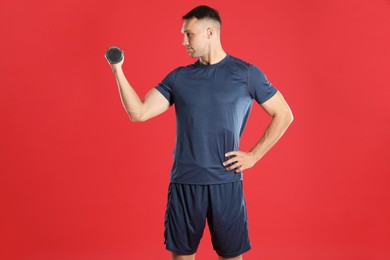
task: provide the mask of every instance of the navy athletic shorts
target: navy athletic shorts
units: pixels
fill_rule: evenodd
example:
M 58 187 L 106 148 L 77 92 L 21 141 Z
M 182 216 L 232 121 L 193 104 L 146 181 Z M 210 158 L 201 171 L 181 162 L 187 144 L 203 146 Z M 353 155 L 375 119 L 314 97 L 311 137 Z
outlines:
M 212 240 L 213 247 L 219 256 L 227 258 L 238 256 L 251 249 L 248 233 L 248 225 L 246 207 L 243 191 L 242 181 L 237 181 L 228 183 L 208 185 L 198 185 L 170 183 L 168 193 L 168 199 L 165 218 L 165 230 L 164 235 L 165 239 L 166 249 L 174 253 L 182 255 L 190 255 L 196 252 L 205 227 L 206 219 L 209 227 Z

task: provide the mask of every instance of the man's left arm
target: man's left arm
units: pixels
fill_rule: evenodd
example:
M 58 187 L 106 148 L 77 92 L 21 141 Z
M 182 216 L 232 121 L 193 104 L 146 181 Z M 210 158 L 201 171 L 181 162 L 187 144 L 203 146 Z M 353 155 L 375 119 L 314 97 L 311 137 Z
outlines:
M 237 151 L 231 151 L 225 154 L 226 157 L 233 156 L 234 157 L 224 162 L 224 166 L 231 164 L 233 164 L 225 169 L 229 170 L 233 170 L 237 173 L 249 168 L 253 167 L 255 163 L 259 161 L 277 142 L 287 129 L 293 120 L 293 115 L 289 106 L 279 91 L 271 98 L 260 105 L 272 118 L 272 120 L 266 129 L 263 135 L 259 141 L 249 152 Z

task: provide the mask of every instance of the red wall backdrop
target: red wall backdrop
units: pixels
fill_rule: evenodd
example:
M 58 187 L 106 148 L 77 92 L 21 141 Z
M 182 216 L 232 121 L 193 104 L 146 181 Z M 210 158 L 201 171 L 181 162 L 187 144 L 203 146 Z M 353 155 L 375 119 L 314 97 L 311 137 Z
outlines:
M 245 172 L 245 184 L 253 249 L 244 258 L 269 260 L 390 259 L 389 158 L 390 136 L 390 79 L 390 0 L 338 0 L 316 1 L 303 0 L 213 1 L 178 0 L 116 1 L 69 0 L 25 1 L 2 1 L 0 12 L 1 28 L 0 137 L 1 258 L 12 260 L 76 260 L 169 259 L 169 254 L 163 246 L 163 221 L 175 136 L 174 109 L 145 123 L 131 123 L 123 109 L 113 75 L 104 58 L 105 50 L 113 44 L 125 49 L 125 74 L 142 97 L 170 71 L 178 66 L 194 62 L 181 45 L 181 16 L 197 5 L 206 3 L 218 9 L 224 21 L 222 40 L 227 52 L 259 66 L 282 92 L 294 111 L 295 121 L 276 147 L 253 168 Z M 247 150 L 258 141 L 269 119 L 258 105 L 254 107 L 242 141 L 242 149 Z M 198 259 L 215 259 L 207 231 L 198 253 Z

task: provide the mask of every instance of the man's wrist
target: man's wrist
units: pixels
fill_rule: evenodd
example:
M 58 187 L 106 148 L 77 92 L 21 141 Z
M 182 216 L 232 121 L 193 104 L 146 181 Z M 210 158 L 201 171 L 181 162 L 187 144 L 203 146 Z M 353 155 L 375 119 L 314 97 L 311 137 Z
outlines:
M 252 150 L 248 152 L 255 162 L 259 161 L 261 157 L 262 156 L 258 156 L 255 151 Z
M 123 74 L 123 71 L 121 66 L 112 66 L 112 69 L 115 76 L 117 77 L 122 74 Z

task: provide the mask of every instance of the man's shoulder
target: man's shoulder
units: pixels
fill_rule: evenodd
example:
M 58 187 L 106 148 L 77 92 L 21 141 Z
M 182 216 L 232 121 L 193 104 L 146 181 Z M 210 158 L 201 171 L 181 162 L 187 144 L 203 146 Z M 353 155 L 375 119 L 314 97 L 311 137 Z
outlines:
M 184 72 L 190 70 L 194 68 L 194 64 L 188 64 L 190 65 L 179 66 L 174 69 L 169 73 L 172 74 L 177 74 L 179 72 Z
M 224 64 L 227 64 L 234 69 L 238 70 L 242 69 L 247 71 L 248 70 L 255 65 L 252 64 L 248 62 L 243 59 L 228 54 L 229 56 L 227 62 Z M 199 60 L 195 62 L 187 65 L 178 66 L 169 73 L 171 74 L 176 74 L 182 72 L 188 72 L 192 70 L 196 70 L 199 66 Z
M 244 69 L 247 70 L 251 67 L 253 66 L 253 65 L 246 61 L 240 58 L 230 55 L 229 64 L 238 68 Z
M 169 72 L 167 76 L 168 77 L 174 77 L 172 78 L 176 77 L 177 73 L 186 69 L 187 69 L 188 66 L 179 66 Z

